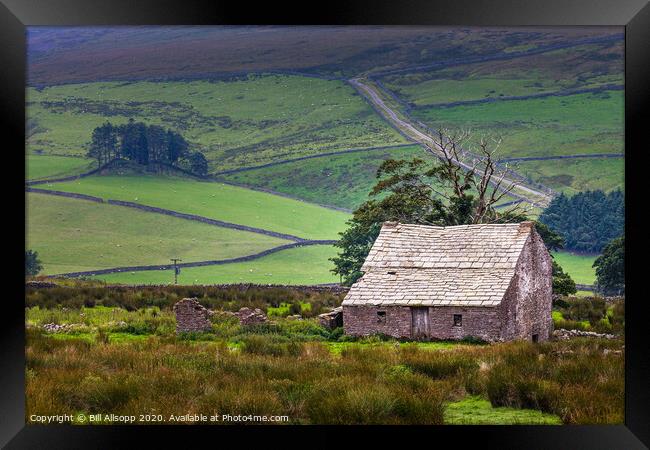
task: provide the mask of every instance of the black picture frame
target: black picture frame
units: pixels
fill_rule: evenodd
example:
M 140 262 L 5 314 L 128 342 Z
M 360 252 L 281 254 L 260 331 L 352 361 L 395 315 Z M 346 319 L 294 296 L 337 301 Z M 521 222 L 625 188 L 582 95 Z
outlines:
M 637 449 L 650 447 L 650 353 L 648 347 L 649 330 L 643 310 L 643 283 L 638 272 L 644 269 L 642 240 L 648 241 L 642 221 L 643 212 L 643 152 L 648 151 L 647 138 L 650 68 L 650 6 L 645 0 L 556 0 L 519 2 L 515 0 L 469 1 L 332 1 L 317 4 L 281 5 L 271 2 L 253 6 L 242 2 L 216 2 L 193 0 L 102 1 L 96 0 L 0 0 L 0 96 L 2 100 L 2 150 L 17 157 L 10 163 L 5 161 L 4 202 L 13 204 L 11 212 L 5 215 L 5 241 L 11 243 L 5 274 L 5 295 L 2 302 L 0 393 L 0 445 L 10 448 L 124 448 L 144 435 L 150 448 L 156 443 L 194 447 L 195 438 L 206 437 L 217 446 L 224 435 L 235 437 L 242 446 L 250 439 L 263 436 L 267 445 L 275 441 L 283 446 L 302 445 L 329 447 L 343 445 L 351 433 L 364 433 L 364 438 L 383 441 L 392 438 L 408 443 L 423 438 L 432 445 L 445 442 L 506 448 Z M 627 312 L 626 342 L 625 425 L 579 426 L 545 426 L 349 427 L 304 427 L 299 433 L 319 434 L 319 438 L 287 438 L 297 431 L 292 427 L 253 427 L 253 432 L 236 427 L 104 426 L 25 426 L 24 361 L 24 277 L 20 263 L 25 246 L 15 237 L 24 231 L 24 186 L 24 169 L 24 158 L 17 150 L 25 145 L 25 95 L 26 61 L 25 27 L 32 25 L 144 25 L 149 24 L 333 24 L 508 26 L 612 25 L 625 27 L 625 87 L 626 257 Z

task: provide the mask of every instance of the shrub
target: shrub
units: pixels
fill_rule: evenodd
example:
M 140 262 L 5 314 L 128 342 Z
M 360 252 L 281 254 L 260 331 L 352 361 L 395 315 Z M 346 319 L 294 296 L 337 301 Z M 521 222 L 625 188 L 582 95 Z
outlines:
M 344 337 L 344 328 L 342 327 L 337 327 L 333 329 L 332 329 L 329 334 L 329 340 L 335 341 L 339 340 L 343 335 Z

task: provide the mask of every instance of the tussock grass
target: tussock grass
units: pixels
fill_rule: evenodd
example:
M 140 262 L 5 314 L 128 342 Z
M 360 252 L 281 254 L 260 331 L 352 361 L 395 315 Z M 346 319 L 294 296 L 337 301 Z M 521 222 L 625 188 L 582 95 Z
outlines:
M 503 414 L 503 423 L 623 423 L 623 356 L 620 341 L 579 340 L 535 344 L 518 342 L 489 345 L 461 345 L 433 350 L 399 342 L 346 342 L 339 353 L 331 352 L 325 343 L 296 338 L 283 323 L 276 329 L 238 328 L 234 347 L 225 339 L 212 335 L 212 340 L 189 339 L 172 335 L 149 335 L 139 340 L 106 343 L 101 340 L 53 339 L 29 327 L 27 345 L 27 414 L 50 414 L 70 412 L 130 414 L 151 412 L 162 415 L 196 413 L 289 415 L 291 424 L 445 424 L 445 408 L 469 396 L 486 399 Z M 460 422 L 469 405 L 463 404 L 463 409 L 448 417 L 451 424 Z M 519 415 L 512 412 L 521 409 L 535 410 L 546 415 L 529 412 Z

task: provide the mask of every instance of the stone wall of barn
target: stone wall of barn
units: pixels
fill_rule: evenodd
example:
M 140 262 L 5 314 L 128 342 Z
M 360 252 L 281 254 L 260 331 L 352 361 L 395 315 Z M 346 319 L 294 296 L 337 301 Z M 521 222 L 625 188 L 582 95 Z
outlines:
M 343 324 L 345 334 L 356 336 L 366 336 L 374 334 L 383 334 L 397 338 L 411 338 L 411 312 L 409 307 L 395 306 L 380 307 L 372 306 L 349 306 L 343 305 Z M 385 317 L 381 321 L 378 312 L 385 312 Z
M 428 307 L 428 319 L 429 325 L 427 338 L 434 340 L 459 340 L 469 336 L 479 338 L 489 342 L 501 340 L 501 321 L 499 308 L 493 307 Z M 410 307 L 394 306 L 343 306 L 343 316 L 344 332 L 349 335 L 358 336 L 366 336 L 379 333 L 398 338 L 412 338 L 412 313 Z M 454 317 L 457 313 L 461 315 L 461 326 L 454 325 Z M 380 319 L 379 312 L 385 312 L 385 316 Z
M 503 341 L 517 339 L 532 340 L 535 334 L 539 342 L 548 340 L 552 333 L 553 329 L 551 314 L 552 304 L 552 260 L 539 234 L 533 230 L 524 247 L 517 264 L 515 275 L 500 307 L 504 325 L 502 332 Z
M 468 337 L 476 337 L 488 342 L 499 341 L 501 337 L 501 321 L 500 312 L 497 307 L 460 307 L 442 306 L 442 307 L 429 307 L 429 336 L 433 339 L 458 340 Z M 461 315 L 461 326 L 454 325 L 454 315 Z

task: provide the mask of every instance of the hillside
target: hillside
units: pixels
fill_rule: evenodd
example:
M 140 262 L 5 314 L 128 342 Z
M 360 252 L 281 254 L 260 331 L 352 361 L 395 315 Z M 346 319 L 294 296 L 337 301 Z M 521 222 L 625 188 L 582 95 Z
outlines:
M 523 201 L 535 218 L 557 193 L 574 194 L 597 188 L 607 192 L 624 187 L 622 30 L 615 28 L 475 29 L 428 27 L 131 27 L 66 29 L 36 28 L 29 29 L 29 86 L 27 90 L 27 179 L 54 179 L 88 172 L 95 164 L 85 157 L 93 129 L 107 121 L 120 125 L 130 120 L 159 125 L 179 133 L 208 159 L 211 178 L 205 181 L 135 170 L 111 171 L 71 181 L 40 184 L 37 188 L 98 197 L 102 202 L 28 194 L 30 244 L 43 256 L 47 272 L 75 272 L 166 264 L 172 252 L 187 262 L 219 261 L 209 266 L 183 268 L 181 279 L 189 283 L 243 281 L 263 282 L 269 272 L 281 283 L 334 282 L 329 259 L 336 251 L 330 244 L 345 227 L 351 211 L 368 198 L 378 166 L 387 158 L 421 158 L 434 164 L 437 156 L 399 124 L 407 124 L 417 133 L 430 135 L 440 128 L 470 128 L 476 138 L 485 133 L 503 137 L 497 157 L 518 185 L 501 203 Z M 102 279 L 132 283 L 168 280 L 168 270 L 108 273 Z M 145 247 L 162 240 L 162 247 L 128 256 L 112 247 L 121 233 L 127 242 L 136 243 L 141 232 Z M 567 256 L 565 260 L 580 279 L 589 279 L 588 260 Z M 66 246 L 65 239 L 73 239 L 68 221 L 78 222 L 86 237 Z M 391 120 L 357 80 L 370 87 L 398 120 Z M 175 247 L 169 241 L 179 227 L 187 231 Z M 125 205 L 109 205 L 107 200 L 129 202 Z M 77 251 L 85 255 L 76 261 L 72 256 Z M 284 248 L 305 241 L 311 245 Z
M 87 83 L 27 90 L 28 120 L 32 129 L 28 141 L 28 152 L 85 156 L 93 129 L 108 120 L 115 124 L 125 123 L 131 118 L 150 124 L 157 124 L 181 133 L 191 144 L 199 148 L 208 158 L 211 172 L 337 150 L 406 143 L 405 139 L 373 113 L 369 105 L 349 86 L 342 82 L 307 77 L 270 75 L 244 77 L 238 80 L 219 82 L 202 81 L 182 82 Z
M 75 181 L 39 186 L 44 189 L 85 194 L 107 199 L 119 200 L 141 204 L 209 218 L 293 235 L 307 239 L 336 239 L 338 231 L 342 231 L 349 214 L 324 208 L 312 204 L 226 184 L 193 180 L 184 178 L 146 175 L 124 176 L 109 175 L 89 177 Z
M 479 62 L 459 61 L 428 70 L 414 70 L 372 77 L 374 84 L 398 110 L 426 129 L 463 128 L 472 130 L 475 140 L 486 135 L 502 140 L 498 154 L 509 166 L 532 182 L 540 183 L 559 192 L 576 193 L 590 188 L 608 191 L 623 187 L 622 165 L 623 147 L 623 42 L 619 40 L 582 45 L 512 58 Z
M 118 206 L 34 193 L 29 193 L 27 215 L 27 246 L 38 250 L 44 265 L 43 274 L 53 274 L 111 268 L 116 266 L 168 264 L 170 259 L 180 255 L 185 262 L 231 258 L 255 253 L 291 242 L 274 237 L 204 224 L 158 214 L 153 214 Z
M 522 50 L 532 50 L 543 47 L 566 46 L 579 39 L 590 39 L 622 33 L 618 28 L 484 28 L 397 26 L 391 27 L 369 26 L 262 26 L 232 26 L 224 27 L 180 26 L 172 27 L 143 26 L 139 27 L 76 27 L 72 29 L 34 27 L 28 28 L 29 85 L 47 85 L 105 80 L 221 78 L 243 73 L 275 71 L 300 72 L 330 77 L 352 77 L 368 71 L 393 70 L 458 58 L 484 58 L 493 55 L 511 55 Z

